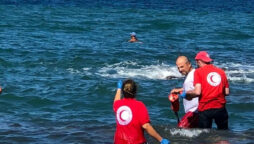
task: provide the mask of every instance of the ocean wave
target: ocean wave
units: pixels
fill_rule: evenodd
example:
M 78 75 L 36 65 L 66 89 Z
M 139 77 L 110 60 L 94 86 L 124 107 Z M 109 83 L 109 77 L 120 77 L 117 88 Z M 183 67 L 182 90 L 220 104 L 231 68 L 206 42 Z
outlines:
M 178 135 L 192 138 L 194 137 L 198 137 L 198 136 L 203 133 L 207 133 L 210 131 L 207 129 L 171 129 L 170 132 L 172 135 Z
M 235 82 L 239 82 L 250 83 L 254 82 L 254 66 L 246 64 L 238 63 L 228 62 L 230 63 L 226 63 L 217 65 L 217 66 L 225 69 L 225 72 L 229 80 Z
M 143 79 L 160 80 L 164 80 L 168 78 L 183 78 L 184 76 L 180 74 L 176 66 L 174 65 L 168 65 L 163 63 L 161 64 L 154 64 L 150 65 L 142 64 L 132 61 L 128 61 L 124 62 L 121 62 L 113 64 L 108 64 L 103 67 L 95 68 L 83 67 L 85 68 L 80 69 L 68 68 L 67 71 L 72 74 L 91 76 L 93 74 L 95 74 L 101 77 L 114 78 L 132 78 Z M 254 66 L 237 63 L 227 63 L 221 64 L 215 63 L 215 65 L 219 67 L 224 69 L 226 74 L 229 81 L 240 83 L 253 83 L 254 81 Z
M 176 66 L 172 66 L 164 64 L 146 65 L 139 64 L 135 62 L 127 61 L 129 62 L 122 62 L 110 65 L 100 68 L 96 74 L 102 76 L 102 77 L 119 78 L 136 78 L 155 79 L 165 79 L 168 77 L 179 78 L 183 77 L 182 76 L 178 71 Z
M 82 75 L 83 74 L 88 75 L 92 75 L 91 71 L 90 73 L 91 68 L 84 67 L 84 68 L 81 69 L 83 70 L 80 70 L 72 68 L 68 68 L 67 71 L 72 74 Z
M 105 66 L 98 70 L 97 74 L 103 77 L 118 78 L 129 78 L 127 77 L 136 78 L 142 78 L 158 80 L 159 79 L 165 79 L 168 77 L 178 78 L 182 78 L 183 77 L 178 71 L 177 67 L 175 66 L 167 65 L 162 63 L 162 64 L 145 65 L 139 64 L 135 62 L 122 62 L 114 64 Z M 254 66 L 237 63 L 226 63 L 224 64 L 219 64 L 221 65 L 214 64 L 219 67 L 224 68 L 227 76 L 230 81 L 237 82 L 251 83 L 254 82 Z

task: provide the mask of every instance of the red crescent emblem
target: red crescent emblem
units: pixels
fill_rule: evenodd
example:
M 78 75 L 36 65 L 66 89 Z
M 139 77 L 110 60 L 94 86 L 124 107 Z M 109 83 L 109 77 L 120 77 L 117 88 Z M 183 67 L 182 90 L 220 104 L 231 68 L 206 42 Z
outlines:
M 120 112 L 120 118 L 122 121 L 126 121 L 122 118 L 122 113 L 126 110 L 124 110 Z
M 221 76 L 216 72 L 210 72 L 207 76 L 207 82 L 212 86 L 218 86 L 221 82 Z
M 121 125 L 125 125 L 129 124 L 132 120 L 133 114 L 132 116 L 132 112 L 130 108 L 131 107 L 126 106 L 122 106 L 118 108 L 116 113 L 116 117 L 119 124 Z
M 214 76 L 213 74 L 210 78 L 211 82 L 215 83 L 213 79 L 213 75 Z

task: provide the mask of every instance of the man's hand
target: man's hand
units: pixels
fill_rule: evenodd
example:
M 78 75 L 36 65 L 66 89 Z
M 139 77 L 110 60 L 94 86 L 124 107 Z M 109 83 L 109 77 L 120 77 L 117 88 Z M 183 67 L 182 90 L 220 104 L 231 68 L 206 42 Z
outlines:
M 183 92 L 183 88 L 175 88 L 173 89 L 172 89 L 170 93 L 179 94 L 182 90 Z

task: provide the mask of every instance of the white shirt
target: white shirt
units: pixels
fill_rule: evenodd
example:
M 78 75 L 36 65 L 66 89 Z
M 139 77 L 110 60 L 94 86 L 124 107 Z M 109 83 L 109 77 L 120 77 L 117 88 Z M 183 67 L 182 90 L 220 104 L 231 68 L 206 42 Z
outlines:
M 184 110 L 185 108 L 185 113 L 189 112 L 189 111 L 193 112 L 197 110 L 198 106 L 198 97 L 194 98 L 192 100 L 188 100 L 184 98 L 183 100 Z M 194 78 L 194 73 L 195 69 L 192 69 L 188 74 L 186 77 L 185 81 L 184 82 L 183 87 L 185 91 L 193 90 L 194 88 L 193 84 Z

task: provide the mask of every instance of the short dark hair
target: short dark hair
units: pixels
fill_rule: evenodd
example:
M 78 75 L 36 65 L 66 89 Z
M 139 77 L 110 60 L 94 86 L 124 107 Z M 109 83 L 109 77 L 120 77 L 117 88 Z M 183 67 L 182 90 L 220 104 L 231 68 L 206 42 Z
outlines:
M 136 83 L 132 80 L 130 79 L 128 79 L 123 82 L 122 90 L 124 98 L 134 98 L 136 97 L 137 87 Z

